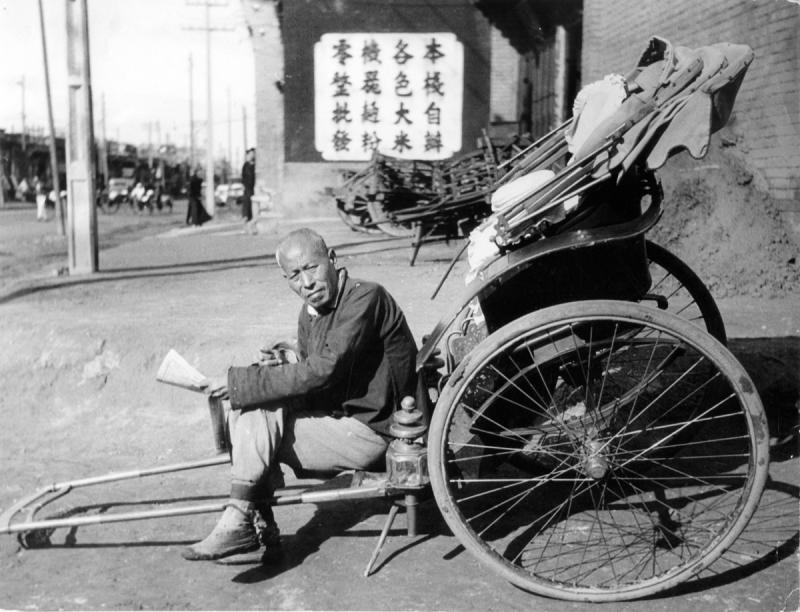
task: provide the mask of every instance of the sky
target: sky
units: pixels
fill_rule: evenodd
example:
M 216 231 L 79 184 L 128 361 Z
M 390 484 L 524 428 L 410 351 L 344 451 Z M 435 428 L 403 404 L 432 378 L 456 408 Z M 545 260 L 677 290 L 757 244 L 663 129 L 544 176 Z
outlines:
M 96 138 L 102 136 L 102 114 L 105 107 L 105 132 L 107 138 L 137 145 L 170 143 L 186 147 L 189 142 L 190 115 L 189 56 L 193 61 L 193 100 L 196 146 L 205 146 L 207 109 L 206 34 L 201 29 L 205 24 L 205 10 L 198 0 L 87 0 L 89 17 L 90 56 Z M 254 69 L 252 48 L 245 25 L 241 0 L 227 0 L 227 4 L 210 8 L 211 27 L 228 29 L 211 34 L 211 60 L 212 104 L 215 150 L 219 155 L 227 152 L 229 131 L 233 161 L 240 160 L 244 137 L 242 108 L 246 107 L 248 147 L 254 145 Z M 26 129 L 47 130 L 46 94 L 38 6 L 38 0 L 0 0 L 0 128 L 10 132 L 19 132 L 22 124 L 24 76 L 24 108 Z M 42 0 L 56 131 L 63 132 L 67 124 L 66 0 Z M 212 0 L 212 4 L 222 4 L 226 0 Z

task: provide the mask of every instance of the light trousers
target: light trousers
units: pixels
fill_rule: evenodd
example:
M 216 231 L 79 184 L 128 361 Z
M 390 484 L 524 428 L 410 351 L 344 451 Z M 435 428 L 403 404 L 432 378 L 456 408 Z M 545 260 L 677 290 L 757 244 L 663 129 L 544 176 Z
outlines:
M 255 502 L 269 496 L 282 481 L 279 463 L 289 465 L 299 477 L 309 473 L 332 473 L 348 469 L 366 469 L 383 458 L 387 448 L 387 441 L 366 425 L 352 417 L 335 418 L 323 412 L 289 408 L 288 405 L 242 411 L 231 410 L 228 417 L 232 448 L 231 497 Z
M 47 220 L 47 216 L 46 207 L 47 199 L 46 195 L 41 194 L 37 194 L 36 196 L 37 216 L 37 220 Z

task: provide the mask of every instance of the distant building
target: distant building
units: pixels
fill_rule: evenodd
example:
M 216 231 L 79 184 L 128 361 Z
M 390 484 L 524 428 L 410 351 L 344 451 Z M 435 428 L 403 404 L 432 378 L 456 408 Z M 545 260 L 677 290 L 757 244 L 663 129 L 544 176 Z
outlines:
M 142 180 L 144 173 L 149 177 L 151 170 L 161 166 L 161 173 L 168 191 L 174 196 L 180 195 L 188 172 L 188 151 L 171 145 L 163 145 L 151 159 L 133 145 L 110 140 L 107 144 L 108 178 L 122 178 Z M 8 191 L 5 195 L 9 198 L 13 197 L 17 186 L 24 178 L 31 185 L 37 177 L 47 185 L 53 185 L 50 157 L 49 138 L 40 133 L 26 133 L 24 140 L 21 133 L 10 133 L 0 130 L 0 168 L 7 181 Z M 56 137 L 56 144 L 59 172 L 59 181 L 62 188 L 66 187 L 65 141 L 64 137 Z M 104 185 L 108 179 L 102 175 L 101 164 L 97 164 L 97 186 Z
M 26 132 L 24 136 L 20 133 L 10 133 L 0 130 L 0 168 L 9 188 L 8 197 L 12 197 L 19 183 L 24 179 L 31 185 L 37 177 L 47 185 L 53 185 L 50 160 L 49 139 L 40 133 Z M 66 181 L 64 137 L 56 137 L 56 145 L 58 160 L 60 184 L 64 185 Z

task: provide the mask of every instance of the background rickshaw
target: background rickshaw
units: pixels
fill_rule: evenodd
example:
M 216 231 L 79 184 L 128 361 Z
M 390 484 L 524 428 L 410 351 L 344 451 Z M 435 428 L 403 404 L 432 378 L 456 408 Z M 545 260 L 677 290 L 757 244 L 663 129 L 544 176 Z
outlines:
M 415 245 L 421 245 L 431 234 L 436 239 L 451 240 L 465 237 L 490 211 L 486 198 L 498 176 L 498 167 L 529 144 L 529 139 L 519 136 L 495 142 L 485 130 L 476 149 L 448 161 L 406 160 L 375 152 L 369 163 L 358 171 L 344 171 L 341 176 L 341 184 L 329 190 L 335 201 L 337 213 L 342 221 L 353 230 L 368 233 L 381 233 L 394 237 L 413 237 Z M 412 257 L 412 264 L 418 250 L 417 246 Z
M 661 214 L 661 188 L 653 171 L 677 147 L 702 155 L 710 132 L 724 125 L 752 53 L 747 47 L 723 44 L 691 51 L 655 37 L 626 81 L 625 100 L 572 152 L 564 143 L 578 131 L 570 121 L 522 152 L 493 192 L 502 205 L 473 233 L 469 284 L 424 343 L 416 362 L 426 387 L 396 410 L 385 475 L 356 474 L 349 489 L 276 493 L 272 505 L 380 496 L 403 498 L 412 532 L 418 495 L 430 485 L 443 518 L 465 548 L 512 583 L 537 594 L 573 600 L 606 601 L 639 598 L 668 589 L 698 574 L 724 552 L 743 530 L 758 504 L 768 471 L 768 433 L 763 408 L 751 379 L 725 346 L 724 326 L 709 291 L 685 263 L 644 238 Z M 26 545 L 46 544 L 49 531 L 59 527 L 216 511 L 222 503 L 117 515 L 36 519 L 35 514 L 51 501 L 80 486 L 223 463 L 225 456 L 205 461 L 55 484 L 21 501 L 0 517 L 0 532 L 18 533 Z M 394 505 L 367 573 L 398 509 Z M 526 176 L 546 169 L 535 186 Z M 687 134 L 684 122 L 699 118 Z

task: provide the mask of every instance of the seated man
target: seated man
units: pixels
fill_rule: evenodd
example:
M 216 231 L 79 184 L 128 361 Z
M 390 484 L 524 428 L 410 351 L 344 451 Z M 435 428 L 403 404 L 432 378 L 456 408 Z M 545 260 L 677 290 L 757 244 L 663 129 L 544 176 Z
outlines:
M 401 309 L 381 285 L 349 278 L 345 269 L 337 269 L 335 255 L 316 232 L 301 228 L 289 234 L 279 245 L 275 257 L 291 289 L 306 302 L 299 315 L 297 363 L 283 363 L 267 350 L 262 363 L 246 367 L 230 367 L 226 377 L 211 381 L 210 393 L 231 399 L 230 428 L 232 447 L 231 491 L 228 505 L 210 536 L 186 549 L 182 555 L 188 560 L 210 560 L 259 549 L 259 542 L 253 522 L 257 510 L 271 522 L 271 510 L 265 501 L 273 493 L 271 483 L 280 473 L 279 461 L 298 471 L 329 471 L 366 468 L 382 458 L 387 448 L 388 428 L 393 410 L 404 395 L 413 395 L 416 387 L 415 361 L 416 346 Z

